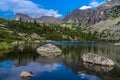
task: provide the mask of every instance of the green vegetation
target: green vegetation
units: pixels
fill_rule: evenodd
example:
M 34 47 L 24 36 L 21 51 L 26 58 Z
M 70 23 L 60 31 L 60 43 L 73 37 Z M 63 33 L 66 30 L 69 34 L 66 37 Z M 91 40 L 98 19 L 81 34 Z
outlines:
M 44 40 L 61 41 L 100 41 L 100 39 L 99 38 L 95 36 L 95 34 L 91 32 L 87 33 L 85 33 L 83 29 L 80 28 L 82 27 L 75 25 L 77 24 L 72 23 L 68 24 L 68 23 L 55 24 L 41 23 L 41 24 L 34 22 L 28 22 L 16 21 L 12 20 L 0 19 L 0 42 L 5 42 L 3 41 L 8 42 L 19 41 L 23 41 L 40 40 Z M 33 38 L 30 36 L 34 33 L 40 36 L 38 37 L 40 38 Z M 23 35 L 19 35 L 19 33 L 21 34 Z M 64 25 L 66 26 L 61 26 Z
M 102 39 L 108 35 L 108 34 L 106 33 L 110 31 L 104 31 L 100 33 L 94 30 L 93 30 L 89 27 L 87 27 L 81 26 L 72 22 L 66 22 L 58 24 L 41 23 L 38 23 L 34 21 L 35 22 L 26 22 L 10 20 L 4 19 L 0 19 L 0 42 L 6 42 L 10 43 L 8 42 L 21 41 L 25 41 L 29 42 L 38 40 L 40 41 L 44 41 L 48 40 L 53 41 L 73 41 L 90 42 L 94 42 L 107 41 L 111 41 L 106 39 Z M 110 32 L 109 35 L 111 35 Z
M 0 46 L 0 53 L 2 53 L 10 50 L 14 47 L 12 45 L 5 43 L 1 43 Z
M 10 31 L 9 31 L 5 29 L 0 28 L 0 42 L 5 42 L 3 41 L 7 42 L 11 42 L 15 40 L 21 40 L 21 39 L 17 34 L 17 33 Z
M 111 9 L 109 9 L 104 12 L 105 15 L 110 18 L 115 19 L 120 17 L 120 13 L 119 15 L 120 11 L 120 5 L 116 5 Z

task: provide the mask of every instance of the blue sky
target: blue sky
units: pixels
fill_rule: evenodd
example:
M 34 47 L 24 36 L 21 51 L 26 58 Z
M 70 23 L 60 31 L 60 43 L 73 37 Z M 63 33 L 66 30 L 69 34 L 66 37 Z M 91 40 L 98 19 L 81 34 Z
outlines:
M 0 17 L 7 18 L 13 18 L 13 16 L 17 13 L 22 13 L 27 14 L 32 17 L 50 16 L 59 17 L 64 18 L 68 11 L 70 11 L 71 12 L 76 9 L 81 9 L 94 8 L 103 3 L 104 2 L 106 1 L 104 0 L 1 0 L 0 3 Z

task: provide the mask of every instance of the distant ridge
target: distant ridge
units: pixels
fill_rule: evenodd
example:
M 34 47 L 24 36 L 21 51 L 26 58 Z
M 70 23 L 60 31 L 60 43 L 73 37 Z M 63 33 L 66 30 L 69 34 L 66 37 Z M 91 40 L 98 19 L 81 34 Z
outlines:
M 58 18 L 51 16 L 43 16 L 39 18 L 33 18 L 27 15 L 27 14 L 18 13 L 14 16 L 14 20 L 19 20 L 27 22 L 34 22 L 35 21 L 39 23 L 60 23 L 64 21 L 60 18 Z

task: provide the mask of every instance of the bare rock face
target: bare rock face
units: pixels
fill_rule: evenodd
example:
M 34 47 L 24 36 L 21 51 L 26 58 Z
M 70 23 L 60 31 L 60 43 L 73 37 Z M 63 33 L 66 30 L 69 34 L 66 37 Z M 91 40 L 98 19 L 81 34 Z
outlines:
M 83 54 L 82 56 L 83 62 L 88 63 L 95 64 L 96 65 L 109 66 L 114 66 L 114 62 L 110 59 L 106 57 L 94 54 L 90 53 L 86 53 L 88 54 Z
M 61 50 L 56 46 L 52 44 L 47 44 L 42 46 L 38 48 L 37 47 L 37 51 L 41 56 L 45 56 L 50 57 L 53 56 L 51 57 L 57 56 L 62 54 L 62 50 Z
M 32 72 L 27 71 L 23 71 L 20 73 L 20 77 L 23 78 L 33 77 L 34 76 Z
M 92 9 L 87 9 L 83 10 L 77 9 L 73 11 L 69 17 L 65 17 L 66 21 L 73 20 L 71 21 L 78 22 L 83 25 L 88 25 L 86 26 L 92 25 L 99 22 L 100 21 L 104 19 L 104 15 L 100 12 L 102 12 L 102 10 Z

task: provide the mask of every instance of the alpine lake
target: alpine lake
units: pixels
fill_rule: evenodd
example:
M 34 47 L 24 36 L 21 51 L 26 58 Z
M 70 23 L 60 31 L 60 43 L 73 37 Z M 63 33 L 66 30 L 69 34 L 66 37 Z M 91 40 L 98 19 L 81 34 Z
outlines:
M 19 75 L 23 71 L 31 71 L 35 76 L 31 78 L 27 79 L 28 80 L 120 80 L 120 46 L 116 46 L 112 43 L 91 42 L 44 42 L 42 43 L 27 43 L 16 45 L 12 51 L 4 53 L 5 54 L 0 54 L 0 80 L 22 80 Z M 89 52 L 101 55 L 109 58 L 115 62 L 115 66 L 114 67 L 104 66 L 89 64 L 84 64 L 81 57 L 84 53 L 88 53 Z M 58 46 L 62 51 L 62 55 L 55 57 L 43 57 L 37 53 L 36 49 L 42 45 L 46 44 L 49 43 L 50 43 Z

